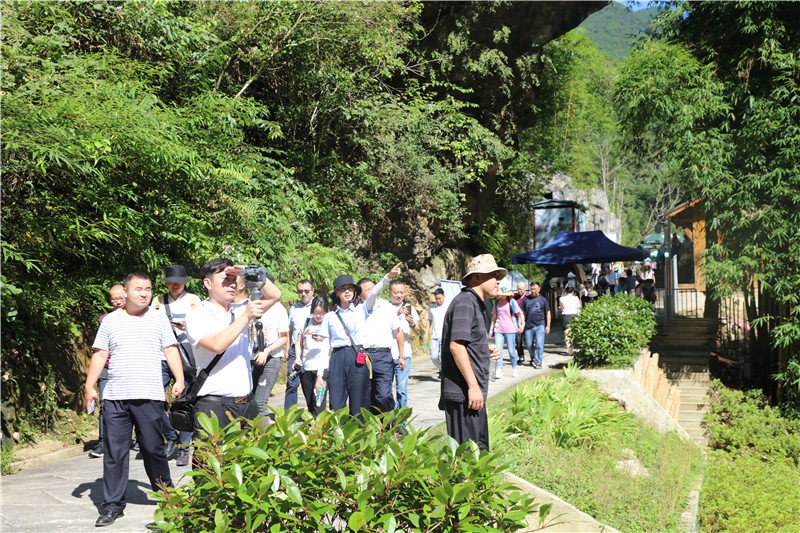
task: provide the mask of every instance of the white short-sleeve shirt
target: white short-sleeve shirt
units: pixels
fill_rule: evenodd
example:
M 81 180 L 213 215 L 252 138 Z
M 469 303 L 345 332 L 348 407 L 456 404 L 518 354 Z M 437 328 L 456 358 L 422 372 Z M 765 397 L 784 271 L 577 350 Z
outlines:
M 104 391 L 104 399 L 117 400 L 145 399 L 163 401 L 165 397 L 161 374 L 161 360 L 164 353 L 162 349 L 177 344 L 166 315 L 147 306 L 141 315 L 136 316 L 130 315 L 123 310 L 118 310 L 108 314 L 101 323 L 92 348 L 108 351 L 110 355 L 108 370 L 108 382 Z
M 211 371 L 198 395 L 243 396 L 251 392 L 252 386 L 250 360 L 250 345 L 246 326 Z M 197 344 L 206 336 L 216 334 L 228 327 L 236 318 L 246 311 L 247 306 L 232 306 L 228 312 L 219 305 L 206 300 L 203 306 L 186 314 L 186 331 L 192 346 L 196 360 L 198 373 L 210 363 L 216 354 Z

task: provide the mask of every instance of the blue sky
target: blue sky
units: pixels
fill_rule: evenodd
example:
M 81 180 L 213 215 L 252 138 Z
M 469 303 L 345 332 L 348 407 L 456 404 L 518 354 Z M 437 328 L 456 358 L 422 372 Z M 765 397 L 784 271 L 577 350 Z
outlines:
M 624 5 L 633 11 L 638 11 L 638 10 L 647 8 L 651 2 L 648 0 L 614 0 L 623 5 Z

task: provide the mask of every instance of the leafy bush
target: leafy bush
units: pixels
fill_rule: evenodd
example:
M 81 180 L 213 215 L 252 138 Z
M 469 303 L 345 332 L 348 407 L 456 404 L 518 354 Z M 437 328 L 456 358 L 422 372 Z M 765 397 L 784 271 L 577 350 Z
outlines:
M 206 438 L 195 454 L 205 467 L 188 473 L 194 482 L 155 494 L 160 504 L 155 516 L 161 531 L 306 531 L 514 531 L 525 525 L 524 517 L 539 510 L 545 516 L 550 506 L 536 506 L 530 497 L 516 492 L 513 485 L 501 482 L 505 465 L 496 454 L 483 453 L 444 436 L 428 436 L 427 431 L 410 428 L 405 436 L 392 429 L 406 422 L 412 413 L 407 408 L 377 416 L 364 412 L 364 424 L 350 417 L 346 411 L 326 412 L 315 419 L 302 410 L 294 408 L 286 412 L 277 410 L 275 423 L 263 429 L 258 423 L 252 430 L 242 429 L 238 420 L 221 429 L 216 418 L 199 417 Z
M 797 497 L 797 488 L 800 484 L 800 422 L 782 418 L 778 409 L 770 407 L 761 391 L 745 392 L 727 389 L 718 381 L 714 381 L 711 392 L 712 402 L 706 421 L 710 447 L 709 466 L 700 500 L 700 520 L 706 532 L 797 531 L 800 527 L 800 501 Z
M 634 428 L 634 415 L 623 410 L 614 404 L 604 399 L 592 385 L 570 372 L 571 377 L 563 380 L 541 380 L 521 385 L 511 393 L 510 418 L 507 425 L 507 432 L 543 437 L 555 446 L 563 448 L 585 446 L 590 448 L 603 441 L 613 434 L 622 434 Z
M 706 418 L 706 422 L 710 448 L 738 454 L 752 452 L 769 460 L 784 458 L 791 460 L 795 466 L 800 465 L 800 421 L 783 418 L 778 409 L 769 406 L 765 397 L 759 389 L 745 392 L 726 388 L 719 380 L 712 384 L 711 392 L 712 402 Z
M 607 366 L 616 367 L 626 367 L 632 365 L 638 357 L 641 349 L 647 346 L 655 331 L 656 323 L 652 310 L 652 304 L 640 298 L 627 294 L 620 294 L 613 296 L 603 296 L 583 309 L 570 323 L 570 335 L 577 350 L 574 359 L 580 366 L 587 367 Z

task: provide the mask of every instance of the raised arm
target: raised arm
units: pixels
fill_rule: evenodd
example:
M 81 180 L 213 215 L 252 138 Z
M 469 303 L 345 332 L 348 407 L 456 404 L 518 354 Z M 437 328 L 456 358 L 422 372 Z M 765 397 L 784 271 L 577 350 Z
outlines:
M 365 308 L 368 313 L 371 313 L 375 303 L 378 297 L 392 279 L 400 274 L 400 267 L 402 263 L 397 263 L 373 288 L 371 294 L 364 303 Z

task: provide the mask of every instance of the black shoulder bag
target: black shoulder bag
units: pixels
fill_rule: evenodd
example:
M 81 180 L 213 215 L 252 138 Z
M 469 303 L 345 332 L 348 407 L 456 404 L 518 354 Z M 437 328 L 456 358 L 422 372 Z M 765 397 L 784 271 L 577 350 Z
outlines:
M 169 409 L 169 420 L 174 429 L 180 431 L 193 432 L 195 428 L 196 403 L 198 394 L 209 375 L 211 371 L 221 358 L 224 352 L 217 354 L 207 367 L 202 370 L 190 387 L 178 398 L 173 401 Z

